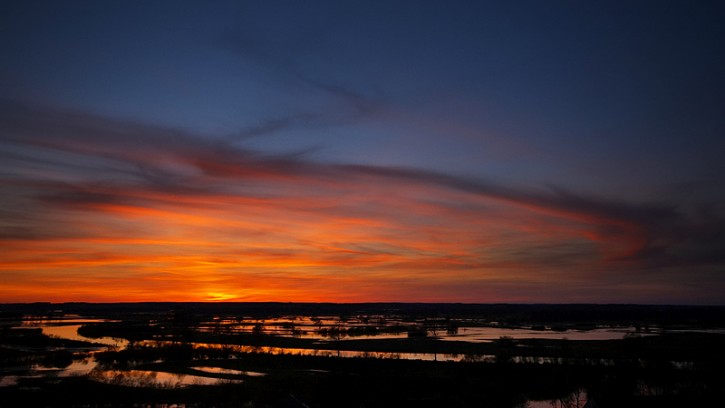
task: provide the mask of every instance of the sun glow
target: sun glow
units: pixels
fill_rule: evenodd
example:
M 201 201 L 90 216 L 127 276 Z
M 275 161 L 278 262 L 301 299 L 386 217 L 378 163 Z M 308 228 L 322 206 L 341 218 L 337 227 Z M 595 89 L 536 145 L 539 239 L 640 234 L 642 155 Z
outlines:
M 229 301 L 238 298 L 238 296 L 232 294 L 220 292 L 207 292 L 205 297 L 204 299 L 205 301 L 218 302 Z

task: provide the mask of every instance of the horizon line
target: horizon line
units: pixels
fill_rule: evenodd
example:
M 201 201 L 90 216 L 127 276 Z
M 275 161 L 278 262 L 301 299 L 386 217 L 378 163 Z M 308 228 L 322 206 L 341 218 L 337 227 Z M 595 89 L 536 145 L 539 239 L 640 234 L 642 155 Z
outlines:
M 534 302 L 530 303 L 520 302 L 414 302 L 396 301 L 378 302 L 374 301 L 368 302 L 311 302 L 289 301 L 130 301 L 108 302 L 70 301 L 62 302 L 34 301 L 32 302 L 0 302 L 0 306 L 14 305 L 134 305 L 147 304 L 151 305 L 172 304 L 197 304 L 220 305 L 245 304 L 313 305 L 436 305 L 491 306 L 499 305 L 506 306 L 645 306 L 668 307 L 725 307 L 725 304 L 685 304 L 663 303 L 562 303 Z

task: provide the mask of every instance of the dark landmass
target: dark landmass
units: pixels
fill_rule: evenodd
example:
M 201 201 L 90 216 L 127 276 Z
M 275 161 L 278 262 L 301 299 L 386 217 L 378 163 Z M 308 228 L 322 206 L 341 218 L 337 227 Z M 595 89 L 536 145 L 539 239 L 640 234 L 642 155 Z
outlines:
M 426 303 L 331 303 L 221 302 L 217 303 L 203 302 L 88 303 L 77 302 L 73 303 L 0 303 L 0 317 L 21 314 L 44 315 L 58 311 L 68 314 L 78 314 L 88 317 L 103 317 L 110 318 L 132 314 L 156 314 L 176 310 L 182 310 L 201 315 L 225 315 L 259 317 L 298 315 L 331 316 L 349 316 L 363 314 L 392 314 L 416 317 L 446 317 L 466 318 L 473 317 L 514 324 L 543 324 L 563 322 L 586 325 L 631 322 L 635 324 L 659 324 L 664 326 L 695 325 L 702 327 L 722 327 L 725 321 L 725 306 L 638 305 L 564 304 L 490 304 Z
M 149 406 L 212 407 L 526 407 L 529 401 L 556 401 L 559 407 L 583 407 L 580 395 L 600 407 L 661 407 L 706 406 L 719 400 L 725 385 L 721 372 L 725 366 L 725 307 L 608 305 L 335 304 L 249 303 L 184 303 L 36 304 L 0 304 L 0 377 L 37 371 L 37 367 L 61 369 L 80 359 L 92 358 L 99 365 L 89 374 L 67 377 L 50 375 L 20 376 L 16 384 L 0 387 L 0 407 L 144 407 Z M 440 335 L 471 327 L 521 328 L 544 332 L 586 331 L 603 327 L 631 327 L 633 331 L 623 338 L 604 340 L 580 340 L 502 337 L 489 342 L 442 340 Z M 89 342 L 44 336 L 39 328 L 19 327 L 21 322 L 44 317 L 60 324 L 67 318 L 106 319 L 82 324 L 78 330 Z M 144 385 L 134 376 L 137 372 L 182 374 L 222 380 L 218 384 L 168 387 Z M 127 346 L 90 352 L 95 338 L 119 337 L 128 340 Z M 397 353 L 422 353 L 438 362 L 388 357 Z M 314 330 L 316 336 L 303 336 L 295 317 L 315 317 L 303 330 Z M 199 366 L 230 370 L 212 374 L 198 370 Z M 269 348 L 307 351 L 278 354 Z M 334 352 L 356 352 L 355 357 L 338 357 Z M 394 334 L 398 337 L 376 338 L 382 334 Z M 114 372 L 110 380 L 102 374 Z M 243 372 L 261 373 L 250 377 Z

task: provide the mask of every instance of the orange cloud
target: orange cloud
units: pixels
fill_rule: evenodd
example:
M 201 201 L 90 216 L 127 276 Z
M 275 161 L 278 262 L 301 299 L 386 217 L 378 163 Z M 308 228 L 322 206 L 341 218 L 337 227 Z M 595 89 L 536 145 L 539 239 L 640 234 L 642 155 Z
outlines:
M 315 163 L 295 157 L 269 157 L 173 131 L 79 115 L 32 112 L 12 122 L 0 114 L 0 124 L 8 127 L 1 146 L 22 146 L 24 154 L 0 180 L 4 200 L 0 209 L 0 275 L 0 301 L 137 301 L 160 300 L 197 301 L 538 301 L 576 299 L 579 292 L 599 285 L 603 298 L 624 279 L 635 268 L 654 262 L 644 256 L 664 247 L 656 260 L 664 263 L 678 251 L 676 228 L 696 228 L 681 214 L 665 206 L 639 205 L 572 194 L 561 190 L 529 190 L 420 170 L 353 165 Z

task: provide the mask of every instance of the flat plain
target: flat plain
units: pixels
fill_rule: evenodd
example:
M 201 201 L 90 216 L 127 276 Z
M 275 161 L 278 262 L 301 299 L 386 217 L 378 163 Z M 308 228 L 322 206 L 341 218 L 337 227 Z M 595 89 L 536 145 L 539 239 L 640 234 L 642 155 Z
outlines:
M 187 303 L 59 304 L 0 304 L 0 406 L 63 407 L 378 407 L 383 406 L 538 407 L 688 406 L 713 402 L 725 385 L 719 373 L 725 361 L 725 307 L 610 305 L 407 304 Z

